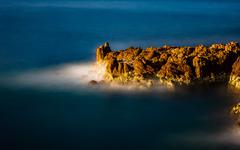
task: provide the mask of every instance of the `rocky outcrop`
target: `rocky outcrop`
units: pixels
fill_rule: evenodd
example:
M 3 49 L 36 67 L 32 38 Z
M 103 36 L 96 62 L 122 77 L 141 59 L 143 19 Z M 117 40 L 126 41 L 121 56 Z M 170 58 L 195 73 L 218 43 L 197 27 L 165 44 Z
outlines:
M 240 103 L 238 103 L 232 107 L 231 112 L 232 115 L 236 121 L 237 124 L 240 128 Z
M 240 57 L 239 59 L 240 49 L 239 44 L 235 42 L 231 42 L 227 44 L 215 44 L 208 46 L 200 45 L 195 47 L 185 46 L 181 47 L 175 46 L 169 46 L 165 45 L 159 48 L 155 48 L 151 47 L 146 49 L 130 47 L 125 50 L 112 51 L 108 43 L 105 44 L 97 48 L 96 53 L 97 64 L 106 64 L 105 80 L 108 82 L 113 82 L 117 81 L 118 83 L 125 84 L 132 82 L 140 82 L 156 80 L 162 84 L 166 83 L 172 85 L 189 85 L 197 83 L 206 82 L 226 81 L 231 73 L 231 75 L 229 83 L 240 88 Z
M 107 54 L 111 52 L 111 48 L 109 47 L 109 43 L 105 43 L 105 44 L 101 46 L 96 49 L 96 58 L 97 62 L 101 63 L 104 59 Z
M 231 113 L 234 115 L 239 115 L 240 113 L 240 103 L 237 104 L 232 107 Z
M 238 89 L 240 89 L 240 57 L 238 57 L 236 61 L 233 65 L 232 67 L 232 71 L 230 77 L 229 84 L 233 86 Z

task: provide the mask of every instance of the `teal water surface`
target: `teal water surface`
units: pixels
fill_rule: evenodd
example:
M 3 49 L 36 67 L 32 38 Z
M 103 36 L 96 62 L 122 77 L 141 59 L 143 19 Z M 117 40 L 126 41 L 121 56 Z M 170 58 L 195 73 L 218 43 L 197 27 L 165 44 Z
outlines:
M 43 86 L 37 82 L 32 87 L 19 83 L 15 85 L 15 81 L 7 80 L 8 76 L 31 71 L 48 69 L 49 70 L 55 66 L 69 64 L 91 62 L 95 60 L 95 48 L 106 41 L 110 42 L 113 49 L 121 49 L 133 46 L 145 47 L 150 46 L 161 46 L 165 44 L 178 45 L 192 45 L 216 43 L 225 43 L 233 40 L 240 42 L 240 2 L 236 0 L 224 0 L 220 1 L 212 0 L 197 1 L 189 0 L 179 1 L 175 0 L 149 1 L 145 0 L 105 1 L 96 0 L 88 1 L 66 0 L 54 1 L 46 0 L 42 1 L 26 0 L 19 1 L 11 0 L 0 3 L 0 119 L 0 149 L 33 150 L 60 149 L 92 149 L 115 149 L 137 149 L 141 150 L 174 149 L 240 149 L 240 144 L 237 140 L 240 136 L 228 131 L 235 128 L 228 114 L 229 109 L 236 99 L 227 89 L 221 86 L 209 88 L 205 87 L 198 89 L 189 89 L 174 91 L 150 91 L 146 92 L 122 91 L 112 90 L 108 91 L 73 85 L 74 82 L 57 84 L 58 80 L 54 80 L 54 86 Z

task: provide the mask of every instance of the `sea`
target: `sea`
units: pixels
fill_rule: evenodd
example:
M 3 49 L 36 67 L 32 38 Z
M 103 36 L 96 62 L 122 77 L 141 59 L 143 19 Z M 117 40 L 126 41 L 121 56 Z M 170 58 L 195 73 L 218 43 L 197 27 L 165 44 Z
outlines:
M 114 86 L 110 87 L 88 86 L 89 80 L 102 80 L 102 68 L 95 67 L 95 49 L 105 42 L 109 42 L 112 50 L 121 50 L 132 46 L 137 47 L 159 47 L 165 45 L 188 46 L 195 46 L 200 44 L 207 45 L 214 43 L 226 43 L 232 41 L 240 42 L 240 0 L 234 0 L 101 0 L 1 0 L 0 5 L 0 150 L 129 150 L 166 150 L 171 149 L 182 150 L 187 149 L 194 150 L 213 149 L 217 150 L 228 149 L 240 149 L 240 130 L 230 113 L 231 107 L 240 100 L 239 94 L 233 93 L 225 84 L 199 87 L 170 89 L 163 87 L 145 90 Z

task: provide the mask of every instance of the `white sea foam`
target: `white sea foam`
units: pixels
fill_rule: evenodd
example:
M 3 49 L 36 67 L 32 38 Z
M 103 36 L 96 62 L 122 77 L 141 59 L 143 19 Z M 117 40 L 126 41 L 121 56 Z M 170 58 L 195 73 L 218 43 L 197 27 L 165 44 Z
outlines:
M 217 142 L 226 143 L 240 145 L 240 140 L 239 142 L 240 136 L 240 128 L 238 127 L 233 126 L 235 127 L 230 127 L 223 132 L 219 134 L 216 135 L 215 138 Z
M 16 73 L 12 75 L 5 75 L 7 76 L 1 78 L 3 83 L 10 85 L 20 86 L 22 87 L 26 86 L 45 87 L 67 88 L 73 88 L 77 86 L 87 85 L 89 81 L 94 80 L 99 81 L 103 79 L 104 72 L 104 67 L 98 66 L 94 63 L 78 63 L 74 64 L 66 64 L 42 69 L 32 70 L 20 73 Z
M 239 142 L 240 136 L 240 129 L 239 127 L 234 125 L 235 126 L 229 126 L 227 127 L 223 130 L 216 133 L 202 133 L 196 132 L 198 133 L 192 133 L 188 135 L 183 136 L 185 137 L 176 138 L 177 141 L 186 142 L 197 143 L 201 144 L 202 143 L 206 143 L 215 145 L 216 144 L 234 145 L 236 145 L 240 146 L 240 140 Z
M 159 81 L 154 81 L 154 85 L 150 88 L 133 84 L 119 84 L 114 82 L 107 84 L 100 84 L 96 86 L 90 86 L 89 81 L 94 80 L 98 82 L 104 80 L 105 69 L 105 65 L 98 65 L 95 63 L 76 63 L 74 64 L 65 64 L 52 67 L 31 70 L 19 73 L 10 74 L 6 75 L 0 79 L 0 83 L 8 86 L 23 87 L 37 88 L 60 89 L 68 89 L 76 91 L 83 88 L 88 89 L 92 89 L 96 90 L 96 88 L 101 90 L 105 90 L 110 91 L 108 90 L 127 91 L 150 91 L 147 89 L 151 89 L 151 91 L 156 90 L 159 92 L 171 91 L 173 90 L 161 85 L 160 85 Z

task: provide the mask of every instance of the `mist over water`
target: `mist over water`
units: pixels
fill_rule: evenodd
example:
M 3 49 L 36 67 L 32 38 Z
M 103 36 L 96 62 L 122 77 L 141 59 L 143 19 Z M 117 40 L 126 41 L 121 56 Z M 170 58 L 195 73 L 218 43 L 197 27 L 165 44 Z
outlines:
M 138 1 L 133 0 L 119 1 L 106 0 L 80 1 L 75 0 L 69 1 L 64 0 L 54 1 L 23 0 L 23 1 L 10 0 L 0 2 L 0 115 L 0 149 L 93 149 L 152 149 L 239 149 L 239 130 L 235 125 L 234 121 L 229 115 L 230 107 L 239 100 L 239 96 L 233 95 L 225 86 L 205 87 L 197 89 L 176 89 L 174 92 L 163 87 L 146 91 L 140 90 L 133 90 L 128 87 L 94 87 L 87 85 L 90 80 L 100 81 L 103 77 L 103 68 L 95 67 L 95 48 L 107 41 L 114 50 L 124 49 L 131 46 L 142 47 L 161 46 L 165 44 L 174 45 L 196 45 L 201 44 L 208 45 L 212 43 L 226 43 L 230 41 L 240 41 L 240 2 L 236 0 L 229 1 L 225 0 L 220 1 L 210 0 L 197 1 L 189 0 L 179 1 L 175 0 L 149 1 L 142 0 Z
M 94 87 L 87 85 L 90 80 L 102 81 L 104 71 L 97 67 L 95 63 L 70 63 L 44 68 L 12 73 L 1 77 L 1 94 L 4 98 L 1 102 L 1 110 L 6 116 L 2 118 L 4 123 L 0 126 L 5 128 L 3 141 L 10 142 L 5 144 L 1 143 L 4 147 L 12 142 L 27 142 L 40 144 L 42 149 L 49 146 L 39 143 L 46 143 L 45 134 L 50 134 L 50 140 L 59 139 L 52 144 L 59 149 L 64 149 L 58 141 L 64 141 L 67 147 L 74 146 L 74 149 L 83 148 L 95 149 L 99 146 L 103 148 L 114 148 L 119 147 L 119 142 L 124 143 L 119 149 L 123 149 L 129 146 L 128 140 L 135 142 L 130 146 L 139 147 L 138 141 L 144 142 L 144 148 L 154 145 L 154 149 L 163 147 L 175 149 L 179 147 L 188 148 L 204 148 L 209 149 L 225 147 L 232 149 L 236 148 L 240 146 L 239 139 L 240 135 L 239 128 L 234 124 L 233 120 L 229 115 L 231 105 L 235 102 L 233 97 L 225 87 L 217 87 L 193 89 L 183 89 L 179 88 L 174 91 L 161 87 L 157 90 L 149 89 L 147 91 L 139 90 L 131 90 L 127 87 L 114 86 L 110 88 L 102 87 Z M 18 123 L 17 136 L 11 130 L 16 127 L 13 123 L 17 117 L 21 117 L 21 123 Z M 111 139 L 114 143 L 107 146 L 101 143 Z M 30 144 L 27 148 L 35 148 L 35 145 Z M 44 127 L 44 132 L 40 133 L 38 130 Z M 26 125 L 32 128 L 22 130 Z M 90 141 L 97 145 L 88 145 Z M 81 139 L 77 143 L 73 142 L 76 139 Z M 18 147 L 25 147 L 24 143 Z M 70 137 L 66 141 L 65 136 Z M 156 140 L 152 145 L 152 140 Z M 59 133 L 60 137 L 55 136 Z M 125 140 L 126 136 L 130 138 Z M 107 133 L 107 137 L 103 135 Z M 23 135 L 25 139 L 21 139 Z
M 103 80 L 104 71 L 104 67 L 97 66 L 94 62 L 90 63 L 80 63 L 70 64 L 58 65 L 58 66 L 39 69 L 32 70 L 24 72 L 7 75 L 5 75 L 5 84 L 9 83 L 18 86 L 27 86 L 53 88 L 66 88 L 71 86 L 72 90 L 80 88 L 84 86 L 87 86 L 89 81 L 94 80 L 99 81 Z

